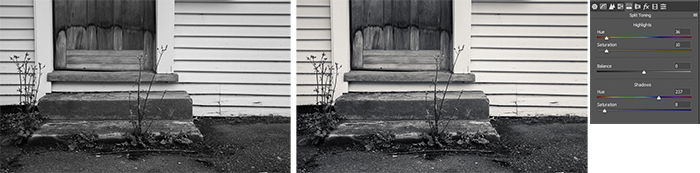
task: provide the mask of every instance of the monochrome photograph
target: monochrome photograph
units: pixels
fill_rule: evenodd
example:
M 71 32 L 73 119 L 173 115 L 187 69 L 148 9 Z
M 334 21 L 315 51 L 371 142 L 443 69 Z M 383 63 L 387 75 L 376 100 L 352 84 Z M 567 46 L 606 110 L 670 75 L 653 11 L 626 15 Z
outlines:
M 2 158 L 0 172 L 290 172 L 291 61 L 291 2 L 286 0 L 1 0 L 0 5 L 0 82 L 2 144 L 0 154 Z
M 586 0 L 557 1 L 412 0 L 297 0 L 297 63 L 297 172 L 587 172 L 587 83 L 588 79 L 587 4 Z

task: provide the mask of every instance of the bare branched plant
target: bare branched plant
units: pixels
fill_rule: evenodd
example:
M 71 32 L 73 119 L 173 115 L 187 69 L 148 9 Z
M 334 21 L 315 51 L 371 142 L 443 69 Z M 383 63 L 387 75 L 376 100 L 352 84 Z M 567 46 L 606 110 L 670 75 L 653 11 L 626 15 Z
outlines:
M 23 112 L 31 112 L 35 110 L 37 103 L 38 88 L 39 88 L 41 82 L 40 79 L 42 75 L 42 70 L 46 66 L 38 62 L 33 62 L 33 60 L 29 55 L 29 53 L 24 53 L 26 54 L 22 57 L 15 55 L 11 56 L 10 59 L 13 63 L 15 63 L 19 78 L 19 82 L 18 83 L 19 87 L 17 91 L 19 92 L 19 104 L 24 108 Z
M 148 62 L 144 59 L 148 56 L 142 54 L 137 57 L 139 64 L 139 69 L 137 78 L 135 82 L 136 86 L 136 103 L 135 108 L 130 109 L 131 113 L 136 115 L 136 119 L 132 123 L 134 127 L 132 134 L 136 136 L 141 136 L 147 134 L 151 125 L 152 125 L 153 121 L 146 122 L 146 116 L 148 113 L 147 111 L 150 107 L 149 102 L 152 101 L 150 97 L 152 93 L 151 92 L 153 85 L 155 82 L 156 74 L 151 74 L 151 78 L 146 81 L 143 80 L 143 74 L 144 62 Z M 157 67 L 161 60 L 165 52 L 169 47 L 167 45 L 156 48 L 157 53 L 157 57 L 154 66 L 153 70 L 157 72 Z M 163 100 L 163 99 L 167 91 L 163 91 L 160 99 Z M 147 82 L 146 86 L 143 85 L 144 82 Z
M 450 85 L 453 81 L 452 80 L 454 73 L 453 74 L 455 63 L 448 63 L 449 65 L 448 69 L 451 71 L 446 81 L 444 89 L 440 89 L 439 84 L 441 83 L 440 78 L 439 72 L 441 68 L 440 64 L 442 58 L 447 57 L 447 55 L 442 54 L 434 56 L 435 66 L 435 73 L 432 80 L 432 99 L 429 105 L 431 107 L 427 109 L 433 111 L 425 111 L 428 113 L 428 117 L 432 117 L 432 119 L 428 121 L 430 128 L 430 134 L 435 142 L 439 141 L 437 138 L 443 135 L 440 135 L 445 132 L 446 128 L 449 124 L 449 120 L 442 120 L 448 115 L 453 114 L 457 111 L 453 109 L 453 112 L 448 114 L 448 110 L 445 110 L 444 106 L 447 94 L 448 94 Z M 453 49 L 455 55 L 455 61 L 457 61 L 464 50 L 464 45 Z M 457 100 L 461 99 L 461 97 L 464 91 L 462 89 L 459 94 Z M 443 127 L 441 129 L 441 123 Z M 430 115 L 432 112 L 432 116 Z
M 339 75 L 338 71 L 343 67 L 339 64 L 334 62 L 324 53 L 319 57 L 312 55 L 305 58 L 312 64 L 315 80 L 315 86 L 314 91 L 316 95 L 316 101 L 314 105 L 314 112 L 310 113 L 304 113 L 298 114 L 297 121 L 297 130 L 302 134 L 308 135 L 308 138 L 302 138 L 303 143 L 319 144 L 339 123 L 342 118 L 340 115 L 336 114 L 333 108 L 337 81 Z
M 313 67 L 316 85 L 314 91 L 316 94 L 316 105 L 319 112 L 324 113 L 330 113 L 334 102 L 334 98 L 336 89 L 337 79 L 339 74 L 338 71 L 342 66 L 329 60 L 329 59 L 324 52 L 321 57 L 317 57 L 313 55 L 307 57 L 307 60 L 311 62 Z

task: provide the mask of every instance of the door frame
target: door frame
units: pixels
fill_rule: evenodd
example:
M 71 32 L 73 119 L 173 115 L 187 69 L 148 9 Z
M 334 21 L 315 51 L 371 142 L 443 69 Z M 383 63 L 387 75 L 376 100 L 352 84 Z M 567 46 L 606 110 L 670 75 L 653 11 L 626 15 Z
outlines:
M 40 80 L 42 84 L 39 89 L 38 96 L 39 97 L 51 92 L 51 82 L 47 80 L 47 74 L 54 71 L 54 49 L 53 26 L 53 0 L 34 0 L 34 32 L 35 48 L 34 57 L 36 57 L 37 63 L 41 63 L 46 65 Z M 156 12 L 156 30 L 155 39 L 157 47 L 168 45 L 168 51 L 165 52 L 156 68 L 156 73 L 172 73 L 173 69 L 174 29 L 174 19 L 175 15 L 174 8 L 175 4 L 174 0 L 156 0 L 155 8 Z
M 344 67 L 337 72 L 345 74 L 350 71 L 351 63 L 351 55 L 350 20 L 350 0 L 330 0 L 331 12 L 331 59 Z M 464 45 L 464 52 L 460 55 L 459 59 L 451 58 L 454 64 L 453 73 L 469 73 L 469 67 L 470 59 L 469 55 L 470 49 L 472 0 L 453 0 L 453 31 L 452 38 L 453 46 L 457 46 Z M 339 75 L 339 82 L 336 89 L 342 93 L 348 93 L 348 82 L 344 81 L 343 75 Z M 452 57 L 456 57 L 454 51 Z

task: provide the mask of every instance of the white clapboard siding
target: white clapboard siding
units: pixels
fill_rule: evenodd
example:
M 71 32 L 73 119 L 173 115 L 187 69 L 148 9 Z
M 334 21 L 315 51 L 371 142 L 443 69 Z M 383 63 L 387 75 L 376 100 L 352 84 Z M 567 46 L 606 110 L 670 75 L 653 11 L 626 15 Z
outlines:
M 564 107 L 540 107 L 518 106 L 519 107 L 513 106 L 502 106 L 492 105 L 490 108 L 490 112 L 491 116 L 580 116 L 588 114 L 588 108 Z
M 313 55 L 320 57 L 323 52 L 329 55 L 331 51 L 330 8 L 330 0 L 297 0 L 297 11 L 297 44 L 297 105 L 315 104 L 315 93 L 313 89 L 315 82 L 311 63 L 306 60 L 306 57 Z
M 564 115 L 587 116 L 586 108 L 588 104 L 587 93 L 587 46 L 587 0 L 543 0 L 523 1 L 501 0 L 494 1 L 480 0 L 472 1 L 471 48 L 469 54 L 471 59 L 470 70 L 476 77 L 476 83 L 464 88 L 484 91 L 490 100 L 492 116 Z
M 34 24 L 33 13 L 34 13 L 33 4 L 33 0 L 1 0 L 0 3 L 0 105 L 18 104 L 19 100 L 19 92 L 17 91 L 19 82 L 19 77 L 14 63 L 8 57 L 15 55 L 24 57 L 25 53 L 30 53 L 30 58 L 34 59 L 34 32 L 33 28 Z M 28 63 L 34 63 L 32 60 Z
M 214 105 L 216 106 L 206 105 L 201 105 L 195 104 L 193 108 L 193 115 L 196 116 L 223 116 L 221 115 L 243 117 L 248 116 L 261 116 L 274 115 L 272 116 L 287 115 L 287 117 L 290 113 L 290 108 L 288 107 L 283 108 L 273 107 L 264 107 L 256 106 L 252 107 L 232 106 L 222 106 Z M 261 112 L 261 109 L 265 111 Z
M 194 116 L 215 116 L 290 115 L 290 79 L 291 71 L 289 66 L 290 56 L 291 35 L 290 26 L 290 0 L 238 0 L 180 1 L 176 0 L 175 7 L 175 37 L 174 62 L 173 69 L 180 76 L 177 88 L 186 90 L 192 95 Z
M 586 62 L 588 55 L 586 50 L 550 50 L 518 49 L 498 49 L 476 48 L 472 48 L 469 53 L 470 60 L 510 60 L 533 61 L 569 61 Z
M 179 82 L 175 84 L 155 84 L 152 90 L 183 90 L 188 92 L 193 100 L 193 115 L 198 116 L 223 116 L 290 115 L 290 75 L 290 49 L 291 41 L 290 0 L 175 0 L 174 43 L 168 51 L 173 51 L 173 71 L 179 75 Z M 54 82 L 51 89 L 55 92 L 66 92 L 87 91 L 91 92 L 134 91 L 138 87 L 129 83 L 84 83 Z

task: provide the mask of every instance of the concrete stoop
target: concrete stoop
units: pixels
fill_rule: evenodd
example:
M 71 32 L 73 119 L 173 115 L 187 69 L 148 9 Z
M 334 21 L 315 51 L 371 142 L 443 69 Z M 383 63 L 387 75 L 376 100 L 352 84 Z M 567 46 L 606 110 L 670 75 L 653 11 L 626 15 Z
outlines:
M 430 128 L 426 114 L 430 111 L 432 94 L 424 92 L 379 92 L 377 93 L 347 93 L 338 98 L 335 105 L 337 113 L 344 116 L 347 120 L 330 133 L 325 142 L 331 145 L 335 145 L 359 142 L 375 134 L 388 134 L 393 135 L 396 142 L 404 142 L 408 143 L 422 141 L 426 138 Z M 462 92 L 448 92 L 446 98 L 443 109 L 448 111 L 449 115 L 444 118 L 441 127 L 449 134 L 479 134 L 491 141 L 499 140 L 500 136 L 489 121 L 489 100 L 482 91 L 466 91 Z
M 29 139 L 29 144 L 40 144 L 60 142 L 67 137 L 77 134 L 93 134 L 98 136 L 98 142 L 120 142 L 126 140 L 125 135 L 131 132 L 134 126 L 131 122 L 136 119 L 135 115 L 137 95 L 133 92 L 102 92 L 100 93 L 51 93 L 39 99 L 38 107 L 40 112 L 49 118 L 49 122 L 41 126 Z M 145 111 L 146 117 L 144 121 L 145 126 L 150 125 L 148 131 L 158 135 L 168 134 L 173 135 L 184 135 L 193 140 L 201 140 L 203 136 L 192 121 L 192 100 L 185 91 L 151 91 Z
M 39 130 L 35 131 L 28 140 L 28 144 L 33 145 L 44 145 L 48 144 L 61 143 L 65 140 L 76 134 L 82 134 L 97 135 L 96 142 L 107 143 L 116 143 L 126 141 L 129 133 L 131 133 L 134 127 L 131 121 L 127 120 L 102 120 L 96 121 L 52 120 L 41 126 Z M 165 135 L 185 135 L 190 139 L 194 141 L 200 141 L 204 138 L 202 134 L 191 120 L 143 120 L 144 128 L 148 128 L 148 132 L 156 136 Z
M 367 139 L 377 134 L 390 134 L 394 136 L 395 142 L 401 142 L 405 143 L 418 142 L 426 140 L 430 127 L 429 123 L 425 120 L 395 120 L 387 121 L 365 120 L 353 120 L 342 123 L 326 138 L 326 143 L 333 145 L 337 144 L 339 145 L 360 142 L 362 142 L 362 139 Z M 498 141 L 500 137 L 495 129 L 488 120 L 451 120 L 446 125 L 440 127 L 445 129 L 445 133 L 455 135 L 459 133 L 468 134 L 480 134 L 490 141 Z

